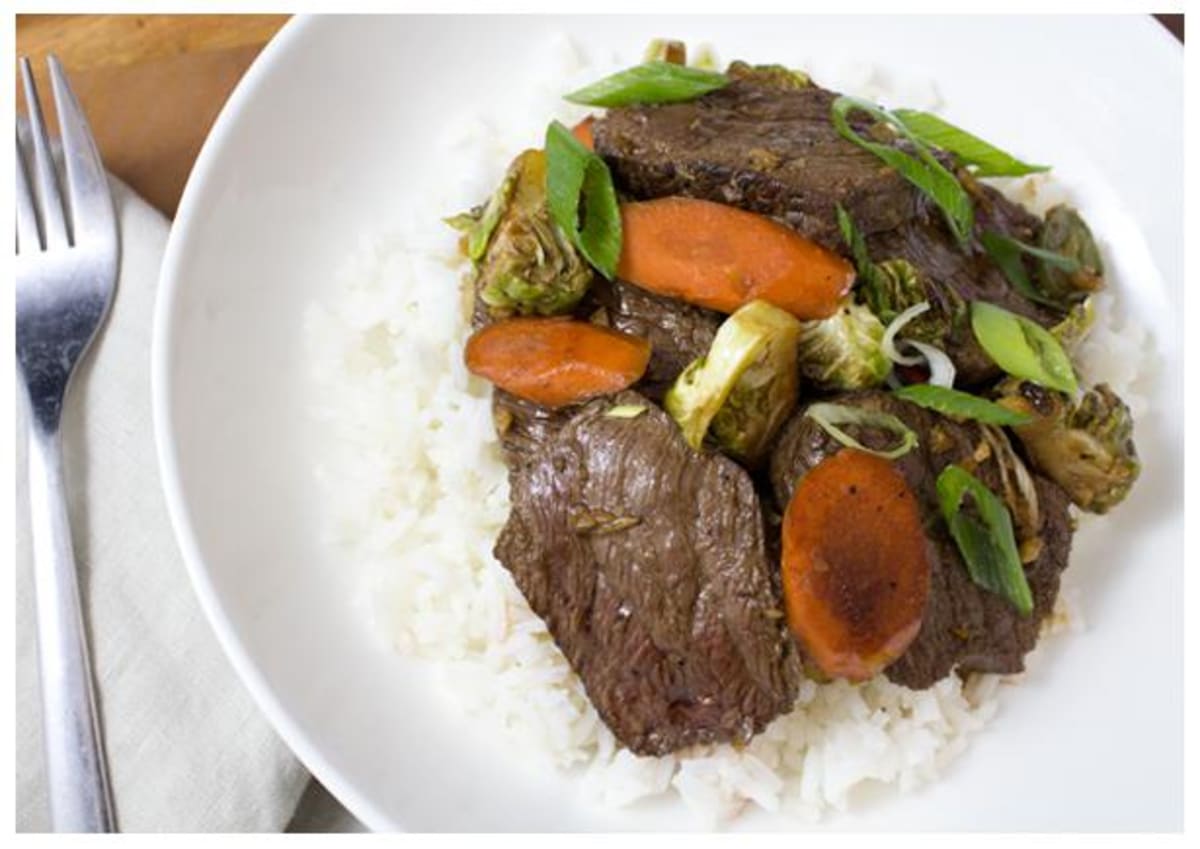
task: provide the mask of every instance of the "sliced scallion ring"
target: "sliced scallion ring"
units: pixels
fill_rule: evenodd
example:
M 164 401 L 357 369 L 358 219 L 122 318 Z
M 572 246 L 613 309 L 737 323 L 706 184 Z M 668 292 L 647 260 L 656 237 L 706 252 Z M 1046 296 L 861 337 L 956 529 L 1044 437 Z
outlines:
M 915 432 L 892 414 L 833 403 L 824 402 L 811 404 L 804 414 L 811 418 L 834 439 L 843 445 L 891 460 L 902 457 L 918 445 L 918 438 Z M 895 434 L 900 440 L 897 446 L 886 451 L 869 448 L 841 429 L 842 424 L 878 428 Z

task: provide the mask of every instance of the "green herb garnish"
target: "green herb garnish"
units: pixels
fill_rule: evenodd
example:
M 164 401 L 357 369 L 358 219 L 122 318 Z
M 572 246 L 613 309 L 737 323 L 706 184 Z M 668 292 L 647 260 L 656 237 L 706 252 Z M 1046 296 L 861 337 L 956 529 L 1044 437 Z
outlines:
M 973 475 L 958 465 L 949 465 L 937 476 L 936 487 L 941 512 L 964 560 L 971 579 L 978 585 L 1005 598 L 1025 617 L 1033 612 L 1033 600 L 1016 545 L 1010 513 L 1001 500 Z M 964 501 L 968 496 L 974 504 L 974 514 L 964 509 Z
M 832 122 L 842 136 L 874 154 L 911 183 L 919 188 L 942 210 L 951 231 L 964 249 L 968 246 L 974 223 L 974 215 L 970 197 L 955 177 L 938 162 L 924 142 L 893 113 L 867 101 L 842 95 L 838 97 L 832 104 Z M 861 136 L 849 125 L 848 115 L 856 111 L 861 111 L 894 128 L 897 133 L 909 141 L 916 152 L 916 156 L 888 144 L 872 141 Z
M 909 428 L 897 417 L 888 413 L 833 403 L 822 402 L 811 404 L 804 413 L 811 418 L 824 430 L 840 444 L 888 459 L 896 459 L 906 454 L 918 445 L 918 438 L 915 432 Z M 899 442 L 895 447 L 885 451 L 869 448 L 841 429 L 840 425 L 849 425 L 876 428 L 888 431 L 899 437 Z
M 1019 176 L 1050 170 L 1048 166 L 1028 164 L 932 114 L 916 110 L 898 109 L 891 113 L 899 118 L 910 132 L 928 144 L 954 154 L 978 177 Z
M 850 251 L 856 270 L 857 276 L 867 287 L 874 284 L 878 272 L 869 255 L 864 238 L 848 212 L 839 203 L 836 208 L 839 227 L 843 240 Z
M 651 61 L 616 73 L 566 95 L 565 99 L 573 103 L 603 107 L 616 107 L 637 104 L 669 103 L 687 101 L 723 87 L 730 82 L 729 77 L 722 73 L 665 61 Z
M 945 387 L 928 384 L 913 384 L 895 390 L 893 394 L 906 401 L 956 419 L 970 419 L 993 425 L 1012 426 L 1028 423 L 1031 417 L 969 393 Z
M 620 254 L 622 237 L 620 211 L 610 172 L 603 160 L 580 143 L 564 125 L 556 121 L 548 127 L 545 140 L 547 204 L 553 219 L 589 262 L 609 279 L 613 277 Z
M 1077 391 L 1078 383 L 1069 358 L 1058 341 L 1050 332 L 1030 320 L 990 303 L 978 301 L 971 303 L 971 321 L 974 334 L 984 350 L 998 366 L 1011 375 L 1072 395 Z
M 1063 308 L 1060 302 L 1046 295 L 1032 282 L 1021 259 L 1022 253 L 1031 256 L 1053 267 L 1070 274 L 1079 270 L 1080 266 L 1076 260 L 1058 253 L 1029 245 L 1018 240 L 993 232 L 985 232 L 980 235 L 980 240 L 986 251 L 1016 290 L 1029 300 L 1058 309 Z

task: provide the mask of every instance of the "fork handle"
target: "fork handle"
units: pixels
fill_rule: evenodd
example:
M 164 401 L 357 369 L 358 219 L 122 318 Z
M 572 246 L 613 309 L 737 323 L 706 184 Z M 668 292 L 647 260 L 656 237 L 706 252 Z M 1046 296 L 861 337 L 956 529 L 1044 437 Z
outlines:
M 43 724 L 52 817 L 55 831 L 84 832 L 112 832 L 116 828 L 96 704 L 87 641 L 82 617 L 66 499 L 59 428 L 33 423 L 30 429 L 29 452 L 30 503 L 34 557 Z

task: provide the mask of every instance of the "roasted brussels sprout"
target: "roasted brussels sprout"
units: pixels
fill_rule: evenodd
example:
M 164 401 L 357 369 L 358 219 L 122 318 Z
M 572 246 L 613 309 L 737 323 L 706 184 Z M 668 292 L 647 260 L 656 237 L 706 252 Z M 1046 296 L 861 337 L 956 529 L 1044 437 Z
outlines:
M 758 299 L 738 309 L 722 324 L 706 355 L 692 362 L 677 379 L 664 398 L 663 408 L 677 421 L 688 444 L 697 450 L 710 430 L 720 449 L 752 465 L 760 460 L 767 445 L 795 405 L 798 395 L 799 376 L 796 361 L 800 322 L 789 313 Z
M 518 314 L 555 315 L 569 312 L 585 294 L 593 278 L 593 271 L 564 234 L 552 221 L 546 203 L 545 156 L 541 150 L 526 150 L 512 163 L 500 187 L 484 207 L 450 220 L 452 226 L 467 227 L 464 250 L 475 265 L 475 286 L 479 296 L 494 319 Z
M 1141 470 L 1132 436 L 1133 421 L 1127 406 L 1106 384 L 1100 384 L 1085 392 L 1076 404 L 1069 397 L 1029 382 L 1009 379 L 1000 383 L 998 403 L 1034 417 L 1030 423 L 1013 428 L 1034 466 L 1063 487 L 1076 505 L 1089 512 L 1104 513 L 1121 502 L 1128 494 Z
M 784 89 L 799 89 L 811 86 L 811 80 L 807 74 L 802 71 L 790 69 L 782 65 L 776 64 L 768 64 L 752 65 L 740 60 L 736 60 L 730 64 L 726 71 L 727 76 L 737 80 L 750 80 L 761 84 Z
M 1073 267 L 1065 268 L 1060 264 L 1039 260 L 1039 287 L 1046 296 L 1066 304 L 1082 300 L 1103 286 L 1103 263 L 1091 232 L 1084 220 L 1072 207 L 1058 205 L 1047 211 L 1039 240 L 1039 247 L 1060 255 L 1073 262 Z
M 1055 338 L 1069 354 L 1080 344 L 1090 331 L 1095 321 L 1095 307 L 1093 298 L 1089 297 L 1074 304 L 1063 319 L 1057 324 L 1048 329 Z
M 944 348 L 956 325 L 964 321 L 967 309 L 965 302 L 952 288 L 931 285 L 917 269 L 905 260 L 893 259 L 873 264 L 867 274 L 859 273 L 861 295 L 871 310 L 885 326 L 908 308 L 925 301 L 930 302 L 931 308 L 904 326 L 904 337 Z
M 682 41 L 671 39 L 655 39 L 650 42 L 644 54 L 643 62 L 662 61 L 680 65 L 687 65 L 687 51 L 686 44 Z
M 835 315 L 825 320 L 801 322 L 798 349 L 800 375 L 824 390 L 846 390 L 875 387 L 884 382 L 891 367 L 891 362 L 884 354 L 881 345 L 884 332 L 884 325 L 869 308 L 848 298 Z

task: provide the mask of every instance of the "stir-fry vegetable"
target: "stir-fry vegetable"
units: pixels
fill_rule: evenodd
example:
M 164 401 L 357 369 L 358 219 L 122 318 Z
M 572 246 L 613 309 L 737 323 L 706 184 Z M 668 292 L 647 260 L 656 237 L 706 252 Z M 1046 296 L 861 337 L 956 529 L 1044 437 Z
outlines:
M 880 347 L 885 327 L 866 306 L 847 298 L 834 316 L 822 320 L 803 322 L 800 329 L 798 352 L 801 376 L 821 389 L 830 390 L 847 390 L 879 386 L 886 378 L 892 366 Z
M 898 116 L 868 101 L 843 95 L 838 97 L 832 104 L 832 122 L 842 136 L 874 154 L 920 190 L 942 210 L 949 228 L 964 249 L 969 243 L 974 224 L 974 213 L 970 198 L 953 174 L 940 164 L 926 145 Z M 915 155 L 892 145 L 870 140 L 861 135 L 850 126 L 849 117 L 853 112 L 864 112 L 876 119 L 883 128 L 890 128 L 908 141 Z
M 1046 387 L 1072 394 L 1077 390 L 1077 381 L 1069 357 L 1052 334 L 1032 321 L 993 304 L 978 301 L 971 304 L 972 329 L 981 346 L 997 365 L 1011 375 L 1032 381 Z
M 604 161 L 585 146 L 562 124 L 556 121 L 548 127 L 545 140 L 547 202 L 554 221 L 595 268 L 611 279 L 621 250 L 621 219 L 612 178 Z
M 691 100 L 704 94 L 723 87 L 729 83 L 729 77 L 721 73 L 666 61 L 651 61 L 614 74 L 566 95 L 565 99 L 574 103 L 608 108 L 640 104 L 671 103 Z
M 1092 234 L 1086 223 L 1076 210 L 1064 205 L 1058 205 L 1047 211 L 1039 242 L 1040 248 L 1068 262 L 1042 262 L 1039 269 L 1039 284 L 1044 293 L 1062 303 L 1072 303 L 1083 299 L 1103 286 L 1103 262 Z
M 933 287 L 910 262 L 900 259 L 891 259 L 876 263 L 869 256 L 864 239 L 848 213 L 839 205 L 838 217 L 841 233 L 854 259 L 857 272 L 857 293 L 886 327 L 904 312 L 921 303 L 929 303 L 930 309 L 915 316 L 906 326 L 905 338 L 944 348 L 956 324 L 966 318 L 967 306 L 957 293 L 948 287 Z
M 1094 324 L 1096 316 L 1094 300 L 1089 297 L 1073 305 L 1061 322 L 1048 329 L 1066 351 L 1072 352 L 1087 335 Z
M 1026 579 L 1013 532 L 1012 521 L 1008 510 L 997 496 L 967 470 L 957 465 L 949 465 L 939 474 L 936 485 L 941 512 L 965 562 L 972 580 L 978 585 L 1005 598 L 1024 616 L 1031 615 L 1033 608 L 1032 594 Z
M 1076 404 L 1060 393 L 1047 390 L 1031 382 L 1010 379 L 999 385 L 997 403 L 1028 416 L 1031 421 L 1013 428 L 1034 466 L 1061 486 L 1077 506 L 1090 512 L 1104 513 L 1124 500 L 1139 476 L 1140 464 L 1132 437 L 1133 421 L 1127 405 L 1104 383 L 1085 392 Z
M 915 110 L 897 109 L 892 114 L 901 121 L 910 132 L 927 144 L 955 154 L 961 163 L 969 168 L 975 177 L 1020 176 L 1049 170 L 1049 166 L 1028 164 L 932 114 Z
M 785 514 L 782 529 L 782 580 L 788 625 L 807 653 L 825 675 L 858 681 L 867 680 L 901 655 L 919 632 L 930 587 L 931 566 L 930 555 L 917 502 L 901 473 L 887 460 L 852 449 L 843 449 L 811 469 L 796 487 Z
M 546 159 L 541 150 L 526 150 L 512 163 L 500 187 L 481 210 L 455 219 L 459 226 L 466 226 L 465 251 L 475 264 L 476 284 L 479 296 L 494 317 L 504 317 L 516 314 L 554 315 L 569 312 L 582 297 L 591 284 L 593 272 L 562 231 L 550 218 L 546 197 Z
M 1011 426 L 1028 422 L 1031 417 L 974 395 L 950 388 L 928 384 L 914 384 L 897 389 L 893 392 L 899 398 L 958 420 L 970 419 L 990 424 Z
M 468 369 L 518 397 L 552 408 L 561 407 L 623 390 L 642 378 L 649 360 L 651 346 L 643 339 L 589 323 L 565 318 L 514 318 L 492 323 L 475 332 L 466 343 L 465 360 Z
M 572 134 L 588 151 L 594 151 L 594 145 L 593 128 L 596 118 L 594 115 L 589 115 L 580 121 L 570 129 Z
M 740 80 L 749 80 L 759 84 L 786 89 L 797 89 L 808 88 L 811 84 L 811 80 L 805 72 L 791 69 L 779 64 L 764 64 L 752 65 L 740 60 L 731 63 L 726 72 L 730 78 Z
M 804 413 L 842 445 L 889 460 L 897 459 L 906 454 L 918 445 L 918 438 L 915 432 L 897 417 L 889 413 L 852 406 L 826 402 L 810 404 Z M 892 447 L 885 450 L 869 447 L 845 431 L 841 426 L 852 426 L 886 432 L 898 441 Z
M 835 254 L 766 217 L 718 203 L 680 196 L 622 205 L 623 243 L 617 276 L 650 291 L 730 314 L 751 300 L 763 299 L 801 319 L 818 319 L 833 316 L 854 281 L 853 267 Z
M 687 51 L 685 42 L 672 39 L 661 39 L 655 38 L 649 43 L 643 57 L 643 62 L 667 62 L 679 65 L 687 65 Z
M 796 349 L 800 323 L 786 312 L 763 301 L 752 301 L 732 314 L 719 328 L 707 354 L 693 362 L 682 372 L 664 398 L 664 409 L 677 421 L 689 446 L 698 450 L 710 428 L 719 445 L 724 451 L 753 463 L 757 461 L 796 403 L 798 388 Z

